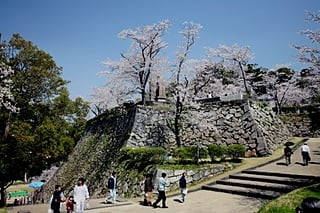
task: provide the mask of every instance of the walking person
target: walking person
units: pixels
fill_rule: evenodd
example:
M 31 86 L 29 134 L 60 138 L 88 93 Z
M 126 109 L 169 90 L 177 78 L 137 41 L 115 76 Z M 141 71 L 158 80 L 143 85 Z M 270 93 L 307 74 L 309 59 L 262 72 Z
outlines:
M 310 149 L 307 143 L 308 142 L 304 142 L 304 146 L 303 144 L 301 148 L 301 153 L 303 160 L 303 164 L 304 166 L 308 166 L 308 162 L 311 160 L 310 155 Z
M 161 177 L 159 178 L 158 187 L 158 194 L 159 192 L 157 200 L 153 203 L 153 207 L 155 208 L 159 207 L 157 205 L 162 199 L 162 208 L 168 208 L 168 206 L 166 206 L 166 199 L 165 188 L 168 184 L 168 182 L 166 173 L 162 173 Z
M 187 193 L 187 187 L 186 176 L 186 172 L 183 172 L 179 180 L 179 185 L 181 193 L 181 198 L 180 200 L 182 204 L 185 200 L 185 197 Z
M 66 200 L 66 198 L 65 198 L 61 189 L 61 186 L 60 185 L 56 185 L 55 188 L 55 192 L 54 190 L 53 194 L 51 198 L 50 205 L 51 210 L 53 210 L 53 213 L 60 213 L 60 204 L 61 202 L 65 202 Z
M 153 205 L 152 204 L 153 196 L 152 197 L 152 192 L 154 187 L 152 181 L 152 179 L 153 175 L 149 173 L 146 176 L 146 178 L 144 182 L 144 188 L 145 194 L 144 205 L 149 206 Z
M 116 190 L 117 186 L 116 173 L 114 170 L 108 180 L 108 186 L 109 192 L 109 196 L 106 197 L 105 203 L 108 203 L 108 200 L 111 199 L 112 204 L 115 204 L 116 200 Z
M 291 164 L 291 156 L 293 153 L 292 154 L 292 150 L 289 146 L 285 146 L 284 151 L 284 152 L 286 163 L 287 166 Z
M 76 213 L 83 213 L 86 205 L 86 203 L 89 198 L 89 194 L 87 186 L 85 183 L 85 179 L 84 178 L 80 178 L 78 179 L 78 183 L 74 188 L 73 195 L 75 203 L 76 203 Z

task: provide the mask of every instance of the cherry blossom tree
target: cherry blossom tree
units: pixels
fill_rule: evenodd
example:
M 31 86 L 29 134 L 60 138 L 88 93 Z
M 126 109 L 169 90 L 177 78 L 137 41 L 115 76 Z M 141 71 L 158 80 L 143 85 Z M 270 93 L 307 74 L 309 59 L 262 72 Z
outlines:
M 195 39 L 199 36 L 199 32 L 202 27 L 201 25 L 193 22 L 183 22 L 183 29 L 180 34 L 183 36 L 184 42 L 177 52 L 176 56 L 177 58 L 177 62 L 175 68 L 173 72 L 173 76 L 175 76 L 173 93 L 173 97 L 175 100 L 175 114 L 173 123 L 169 122 L 168 123 L 169 128 L 174 132 L 175 138 L 177 146 L 180 147 L 181 145 L 181 140 L 180 133 L 181 129 L 180 125 L 181 121 L 181 115 L 183 110 L 184 102 L 191 99 L 188 96 L 188 91 L 190 86 L 188 76 L 193 76 L 186 74 L 191 70 L 192 70 L 191 66 L 187 66 L 194 62 L 187 63 L 187 57 L 190 52 L 191 48 L 195 43 Z
M 302 82 L 306 80 L 304 79 L 298 73 L 291 69 L 287 67 L 283 67 L 274 71 L 272 70 L 269 71 L 266 76 L 266 81 L 268 90 L 268 94 L 272 96 L 275 103 L 276 111 L 277 114 L 281 114 L 282 109 L 284 105 L 291 106 L 297 106 L 303 104 L 301 103 L 306 103 L 310 102 L 311 96 L 311 92 L 309 87 L 303 85 L 307 84 Z
M 237 85 L 237 81 L 235 81 L 235 74 L 233 71 L 226 68 L 220 63 L 217 63 L 211 60 L 203 59 L 197 63 L 194 67 L 196 71 L 196 76 L 192 82 L 191 81 L 192 86 L 191 86 L 193 94 L 194 94 L 195 98 L 199 99 L 209 97 L 216 97 L 223 96 L 227 94 L 232 95 L 238 94 L 240 89 Z
M 104 64 L 109 70 L 101 73 L 108 76 L 107 84 L 111 83 L 113 84 L 116 80 L 120 84 L 126 84 L 127 90 L 125 90 L 127 95 L 141 94 L 141 103 L 144 105 L 146 100 L 146 93 L 149 85 L 150 77 L 154 75 L 154 73 L 158 72 L 156 64 L 162 60 L 159 54 L 161 50 L 162 50 L 168 46 L 162 39 L 163 36 L 167 31 L 170 25 L 170 21 L 166 20 L 155 24 L 137 28 L 133 30 L 131 29 L 126 29 L 119 33 L 119 37 L 123 39 L 132 39 L 132 44 L 127 54 L 121 54 L 121 61 L 105 61 Z M 117 97 L 118 95 L 123 96 L 122 92 L 119 87 L 117 90 L 113 90 L 114 95 Z M 112 86 L 114 88 L 118 88 L 113 86 Z
M 300 33 L 308 38 L 314 46 L 313 47 L 305 45 L 291 45 L 298 50 L 298 56 L 300 61 L 304 63 L 309 64 L 309 69 L 311 72 L 308 77 L 310 82 L 310 88 L 312 91 L 312 96 L 313 101 L 318 102 L 319 102 L 320 98 L 320 87 L 318 86 L 320 82 L 320 51 L 319 47 L 320 41 L 320 29 L 314 30 L 306 29 L 308 30 L 304 30 L 300 31 Z M 306 20 L 318 24 L 320 23 L 320 11 L 317 13 L 306 12 L 307 16 Z
M 93 105 L 93 109 L 91 106 L 91 110 L 96 116 L 102 113 L 107 111 L 108 109 L 113 108 L 121 104 L 120 103 L 120 101 L 124 101 L 118 97 L 116 97 L 112 89 L 112 88 L 107 87 L 107 85 L 104 85 L 106 86 L 93 88 L 93 92 L 91 95 L 91 105 Z
M 298 50 L 298 56 L 301 62 L 309 64 L 311 69 L 316 72 L 320 72 L 320 52 L 319 48 L 320 40 L 320 31 L 319 29 L 315 30 L 313 30 L 307 29 L 309 30 L 304 30 L 300 32 L 301 34 L 306 36 L 315 46 L 314 47 L 310 47 L 305 45 L 304 46 L 296 45 L 291 45 Z M 320 23 L 320 12 L 319 10 L 317 15 L 316 13 L 307 12 L 307 16 L 306 20 L 312 22 L 314 22 L 318 24 Z
M 250 90 L 247 83 L 246 75 L 247 65 L 249 61 L 254 57 L 251 53 L 250 48 L 246 46 L 244 47 L 240 47 L 236 44 L 235 44 L 231 46 L 224 45 L 220 45 L 217 49 L 211 48 L 207 48 L 209 58 L 210 57 L 216 63 L 220 63 L 224 66 L 223 67 L 231 71 L 234 71 L 237 77 L 242 80 L 245 91 L 248 94 L 250 94 Z
M 11 77 L 14 73 L 14 72 L 9 65 L 8 67 L 5 63 L 1 62 L 0 63 L 0 108 L 4 107 L 6 109 L 10 111 L 15 112 L 17 111 L 17 109 L 13 104 L 14 100 L 13 96 L 11 92 L 11 86 L 12 82 Z

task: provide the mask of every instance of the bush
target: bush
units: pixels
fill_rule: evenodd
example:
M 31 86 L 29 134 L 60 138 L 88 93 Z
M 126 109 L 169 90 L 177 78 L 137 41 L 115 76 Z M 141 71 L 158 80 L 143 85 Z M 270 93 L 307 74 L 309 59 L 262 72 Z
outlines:
M 131 169 L 133 168 L 138 170 L 141 171 L 145 168 L 150 165 L 161 164 L 164 162 L 164 157 L 167 153 L 167 151 L 163 148 L 159 147 L 153 148 L 149 147 L 137 148 L 131 148 L 125 147 L 120 150 L 119 161 L 120 162 L 124 163 L 126 168 Z
M 186 147 L 181 147 L 175 150 L 174 152 L 174 156 L 181 162 L 189 160 L 191 160 L 197 163 L 198 163 L 198 160 L 205 158 L 207 158 L 208 154 L 208 151 L 206 147 L 190 146 Z M 199 157 L 198 154 L 198 149 L 199 151 Z
M 207 144 L 208 152 L 212 162 L 216 161 L 218 159 L 222 160 L 223 158 L 224 160 L 224 156 L 226 153 L 226 148 L 227 147 L 216 144 L 209 144 L 208 146 Z
M 227 155 L 233 160 L 240 159 L 238 158 L 243 157 L 245 156 L 245 152 L 246 150 L 244 145 L 236 144 L 232 144 L 227 147 Z

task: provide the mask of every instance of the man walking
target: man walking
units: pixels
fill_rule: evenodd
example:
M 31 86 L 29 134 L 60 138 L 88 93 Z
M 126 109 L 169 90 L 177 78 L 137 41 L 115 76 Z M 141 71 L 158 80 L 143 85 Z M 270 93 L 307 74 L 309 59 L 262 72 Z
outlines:
M 111 175 L 108 180 L 108 186 L 109 192 L 109 196 L 106 198 L 105 203 L 108 203 L 108 200 L 111 199 L 112 204 L 115 204 L 116 200 L 116 189 L 117 185 L 116 176 L 116 172 L 113 171 Z
M 308 142 L 304 142 L 304 146 L 303 144 L 301 148 L 301 153 L 303 160 L 303 164 L 304 166 L 308 166 L 308 162 L 310 161 L 310 149 L 307 143 Z
M 159 207 L 157 205 L 162 199 L 162 208 L 168 208 L 168 206 L 166 206 L 166 199 L 165 188 L 168 184 L 168 182 L 166 173 L 162 173 L 161 177 L 159 178 L 158 187 L 158 194 L 159 192 L 157 200 L 153 203 L 153 207 L 155 208 Z
M 183 172 L 179 180 L 179 185 L 181 192 L 181 200 L 179 200 L 183 203 L 185 201 L 185 197 L 187 193 L 187 184 L 185 176 L 186 176 L 186 172 Z

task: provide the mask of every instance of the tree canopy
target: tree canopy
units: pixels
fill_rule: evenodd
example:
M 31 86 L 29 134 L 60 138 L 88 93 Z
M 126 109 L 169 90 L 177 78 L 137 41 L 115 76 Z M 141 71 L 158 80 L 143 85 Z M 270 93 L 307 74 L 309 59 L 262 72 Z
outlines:
M 62 72 L 62 68 L 57 66 L 51 55 L 40 49 L 31 42 L 25 40 L 18 34 L 14 34 L 8 42 L 4 41 L 1 45 L 0 56 L 1 74 L 6 77 L 7 86 L 10 82 L 10 87 L 1 86 L 1 91 L 7 91 L 0 106 L 0 169 L 0 188 L 1 192 L 15 180 L 24 179 L 25 175 L 29 178 L 35 175 L 39 175 L 42 170 L 48 168 L 54 163 L 65 160 L 79 138 L 84 128 L 89 107 L 85 101 L 78 97 L 75 101 L 70 99 L 66 86 L 68 82 L 61 77 Z

